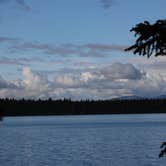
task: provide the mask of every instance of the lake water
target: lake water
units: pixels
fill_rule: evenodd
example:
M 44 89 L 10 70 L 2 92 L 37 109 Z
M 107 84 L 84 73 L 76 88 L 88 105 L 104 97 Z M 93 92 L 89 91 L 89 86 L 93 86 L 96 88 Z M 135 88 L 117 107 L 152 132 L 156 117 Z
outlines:
M 159 159 L 158 156 L 160 150 L 159 148 L 162 142 L 166 140 L 166 114 L 145 114 L 143 115 L 102 115 L 80 116 L 59 116 L 37 117 L 16 117 L 4 118 L 3 122 L 0 122 L 0 165 L 5 166 L 166 166 L 166 157 Z

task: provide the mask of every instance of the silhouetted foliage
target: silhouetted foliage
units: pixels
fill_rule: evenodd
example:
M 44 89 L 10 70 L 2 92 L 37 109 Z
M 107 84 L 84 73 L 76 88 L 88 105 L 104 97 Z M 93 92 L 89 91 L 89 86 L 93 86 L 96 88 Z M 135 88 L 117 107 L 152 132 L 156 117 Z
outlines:
M 136 41 L 135 44 L 124 50 L 126 51 L 130 51 L 132 50 L 134 54 L 137 54 L 145 56 L 145 54 L 148 58 L 152 55 L 157 56 L 165 56 L 166 54 L 166 21 L 165 19 L 163 20 L 159 20 L 155 22 L 157 23 L 151 24 L 147 21 L 144 21 L 144 23 L 140 23 L 138 24 L 129 31 L 134 32 L 135 32 L 135 36 L 139 36 L 138 37 Z M 161 147 L 161 152 L 160 150 L 159 158 L 164 156 L 165 154 L 166 156 L 166 142 L 164 142 Z
M 159 156 L 159 158 L 164 157 L 162 156 L 166 155 L 166 142 L 163 142 L 160 148 L 161 150 Z
M 154 54 L 154 56 L 162 56 L 166 55 L 166 20 L 159 20 L 155 22 L 157 23 L 151 24 L 147 21 L 143 22 L 145 23 L 140 23 L 138 24 L 129 31 L 135 32 L 135 36 L 139 36 L 138 37 L 135 44 L 125 50 L 125 51 L 129 51 L 132 50 L 134 54 L 136 54 L 143 55 L 143 56 L 147 55 L 148 58 L 152 55 Z

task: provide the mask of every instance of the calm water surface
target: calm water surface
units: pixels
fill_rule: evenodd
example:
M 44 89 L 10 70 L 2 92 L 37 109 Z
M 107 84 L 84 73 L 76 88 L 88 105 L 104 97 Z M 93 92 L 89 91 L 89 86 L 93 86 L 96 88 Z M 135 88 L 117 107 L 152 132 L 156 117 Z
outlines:
M 28 117 L 5 118 L 3 122 L 0 122 L 0 165 L 5 166 L 80 166 L 155 166 L 166 166 L 166 158 L 159 159 L 158 156 L 161 142 L 166 141 L 166 114 L 152 114 L 150 115 L 146 114 L 144 115 L 106 115 L 84 116 L 74 116 Z

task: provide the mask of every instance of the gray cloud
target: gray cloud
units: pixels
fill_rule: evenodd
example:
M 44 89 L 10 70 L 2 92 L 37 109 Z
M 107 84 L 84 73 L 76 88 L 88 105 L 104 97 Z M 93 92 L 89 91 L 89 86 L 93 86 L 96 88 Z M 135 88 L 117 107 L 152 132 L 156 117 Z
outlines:
M 10 48 L 18 51 L 27 51 L 31 50 L 36 51 L 40 51 L 44 53 L 45 54 L 49 54 L 64 55 L 62 56 L 73 54 L 77 52 L 77 48 L 76 48 L 72 46 L 70 47 L 66 45 L 60 45 L 58 46 L 50 44 L 44 44 L 36 42 L 23 42 L 23 45 L 22 43 L 16 44 L 11 46 Z
M 7 81 L 0 76 L 0 90 L 3 89 L 17 89 L 17 85 L 16 85 L 13 83 L 9 81 Z
M 31 7 L 24 1 L 26 0 L 13 0 L 13 1 L 23 9 L 27 11 L 30 11 L 31 9 Z M 11 0 L 0 0 L 0 3 L 9 3 Z
M 0 39 L 0 43 L 4 43 L 5 42 L 11 44 L 14 42 L 18 42 L 20 40 L 18 38 L 6 37 L 1 36 Z
M 145 74 L 136 68 L 131 64 L 130 64 L 115 63 L 111 65 L 103 68 L 101 71 L 101 72 L 105 77 L 113 79 L 133 79 L 133 80 L 137 79 L 141 79 L 142 75 L 143 77 L 144 75 Z
M 128 46 L 116 45 L 103 44 L 95 43 L 89 43 L 91 44 L 87 44 L 82 47 L 87 48 L 92 50 L 105 51 L 113 51 L 111 50 L 116 51 L 124 51 L 124 49 Z
M 25 41 L 21 39 L 17 38 L 7 37 L 1 36 L 0 39 L 0 43 L 5 43 L 9 45 L 7 48 L 7 50 L 11 52 L 30 51 L 39 51 L 42 53 L 52 55 L 66 56 L 75 55 L 83 57 L 99 57 L 106 56 L 110 55 L 111 52 L 116 51 L 120 52 L 124 52 L 124 49 L 129 46 L 111 44 L 91 43 L 79 45 L 75 44 L 68 43 L 66 44 L 60 44 L 58 45 L 45 43 L 35 42 L 31 42 Z
M 65 44 L 55 45 L 51 44 L 35 42 L 26 42 L 20 39 L 4 37 L 0 37 L 0 42 L 8 42 L 10 45 L 9 49 L 12 51 L 40 51 L 41 53 L 53 55 L 66 56 L 75 55 L 85 57 L 93 57 L 91 56 L 97 57 L 108 56 L 113 51 L 117 51 L 124 52 L 124 48 L 128 47 L 126 46 L 110 44 L 108 44 L 92 43 L 80 45 L 74 44 L 69 44 L 71 43 Z
M 109 9 L 112 5 L 112 0 L 100 0 L 101 3 L 104 9 Z
M 31 9 L 32 8 L 28 5 L 27 4 L 24 0 L 15 0 L 17 4 L 27 11 L 30 11 Z
M 10 58 L 6 57 L 2 56 L 4 57 L 0 57 L 0 64 L 7 65 L 15 65 L 24 66 L 30 64 L 35 61 L 42 61 L 40 59 L 30 58 L 22 58 L 24 57 L 16 58 Z
M 4 59 L 0 59 L 0 64 L 11 65 L 25 65 L 17 60 Z

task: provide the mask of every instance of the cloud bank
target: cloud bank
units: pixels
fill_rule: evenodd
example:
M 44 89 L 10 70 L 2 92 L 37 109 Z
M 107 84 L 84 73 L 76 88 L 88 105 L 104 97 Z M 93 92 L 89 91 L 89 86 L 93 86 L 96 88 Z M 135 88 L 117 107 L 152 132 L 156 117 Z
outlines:
M 35 99 L 42 98 L 48 98 L 50 97 L 54 99 L 65 98 L 70 98 L 74 100 L 87 99 L 109 99 L 117 97 L 134 95 L 139 96 L 149 97 L 158 96 L 162 94 L 166 94 L 166 75 L 160 75 L 155 73 L 142 71 L 137 68 L 131 64 L 113 63 L 115 64 L 110 65 L 100 68 L 96 68 L 90 71 L 86 70 L 73 73 L 63 74 L 59 74 L 55 73 L 54 79 L 50 79 L 44 75 L 38 72 L 33 71 L 27 67 L 22 68 L 22 79 L 14 80 L 10 81 L 3 79 L 5 78 L 0 77 L 0 97 L 3 98 L 7 97 L 22 98 L 31 98 Z

